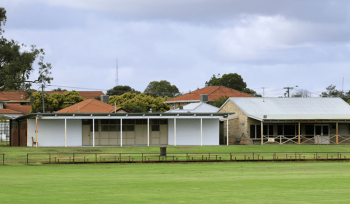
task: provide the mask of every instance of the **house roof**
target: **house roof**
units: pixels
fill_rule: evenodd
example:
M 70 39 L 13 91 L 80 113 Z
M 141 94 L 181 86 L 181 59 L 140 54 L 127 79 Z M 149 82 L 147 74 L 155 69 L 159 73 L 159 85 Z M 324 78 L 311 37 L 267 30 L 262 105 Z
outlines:
M 0 109 L 0 114 L 21 114 L 23 113 L 14 110 L 8 109 Z
M 164 102 L 165 103 L 183 102 L 186 101 L 200 101 L 200 95 L 205 94 L 209 95 L 208 98 L 209 101 L 217 100 L 221 97 L 253 97 L 255 96 L 245 93 L 229 88 L 228 88 L 221 86 L 213 86 L 211 87 L 207 87 L 185 94 L 181 96 L 175 97 Z
M 58 111 L 56 112 L 59 113 L 112 113 L 115 111 L 115 107 L 106 103 L 100 101 L 95 99 L 88 99 Z M 116 111 L 120 110 L 121 109 L 126 110 L 120 107 L 116 107 Z
M 30 105 L 26 105 L 14 104 L 4 104 L 5 109 L 9 109 L 19 112 L 23 114 L 27 114 L 30 113 L 31 107 Z
M 340 98 L 238 98 L 230 97 L 220 109 L 229 101 L 233 103 L 245 114 L 249 117 L 259 120 L 321 120 L 350 119 L 350 105 Z M 263 118 L 265 114 L 266 118 Z
M 8 99 L 3 97 L 0 97 L 0 101 L 8 101 Z
M 76 91 L 85 99 L 94 99 L 96 97 L 101 97 L 101 95 L 106 95 L 101 91 Z M 54 93 L 58 93 L 62 94 L 67 91 L 46 91 L 46 93 L 50 94 Z
M 4 98 L 11 101 L 24 101 L 29 102 L 29 100 L 25 100 L 25 99 L 27 96 L 27 92 L 23 91 L 0 91 L 0 98 Z M 101 91 L 76 91 L 85 99 L 92 99 L 95 97 L 99 97 L 102 95 L 106 95 Z M 62 94 L 67 91 L 44 91 L 49 94 L 56 93 L 60 93 Z M 37 92 L 38 91 L 33 91 L 33 93 Z
M 183 105 L 183 109 L 179 109 L 179 108 L 167 111 L 167 113 L 187 113 L 185 112 L 194 113 L 217 113 L 219 109 L 219 108 L 216 107 L 205 103 L 191 103 L 184 106 Z

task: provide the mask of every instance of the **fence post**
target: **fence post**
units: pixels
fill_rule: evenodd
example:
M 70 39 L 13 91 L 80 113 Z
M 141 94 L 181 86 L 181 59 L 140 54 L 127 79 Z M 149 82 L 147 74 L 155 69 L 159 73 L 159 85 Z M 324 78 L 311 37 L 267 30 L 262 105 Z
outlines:
M 186 161 L 188 161 L 188 153 L 186 153 Z
M 73 163 L 74 165 L 75 158 L 75 154 L 73 152 Z
M 5 154 L 3 154 L 3 165 L 5 162 Z
M 28 163 L 28 153 L 27 155 L 27 165 Z
M 95 153 L 95 163 L 97 163 L 97 153 Z
M 49 155 L 49 164 L 51 164 L 51 152 Z
M 142 164 L 143 162 L 143 152 L 142 154 Z
M 254 159 L 254 152 L 253 154 L 253 161 Z

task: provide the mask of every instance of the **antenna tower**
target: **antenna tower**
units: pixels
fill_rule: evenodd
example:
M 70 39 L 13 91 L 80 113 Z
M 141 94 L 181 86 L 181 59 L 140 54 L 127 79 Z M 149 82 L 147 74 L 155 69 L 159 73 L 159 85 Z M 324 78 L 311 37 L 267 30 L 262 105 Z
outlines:
M 116 74 L 115 85 L 118 86 L 119 86 L 119 82 L 118 73 L 118 59 L 116 59 Z

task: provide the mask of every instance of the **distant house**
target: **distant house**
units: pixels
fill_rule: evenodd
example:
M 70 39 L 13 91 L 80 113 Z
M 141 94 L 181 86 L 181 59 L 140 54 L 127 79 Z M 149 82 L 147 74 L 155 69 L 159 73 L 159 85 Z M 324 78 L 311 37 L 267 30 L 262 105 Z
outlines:
M 340 98 L 237 98 L 231 97 L 220 108 L 219 113 L 231 112 L 235 112 L 236 116 L 229 119 L 229 144 L 235 144 L 239 142 L 245 144 L 346 144 L 350 143 L 350 106 Z M 224 130 L 225 140 L 228 136 Z M 223 127 L 226 127 L 225 120 Z
M 207 87 L 176 97 L 172 98 L 164 102 L 170 104 L 170 110 L 175 109 L 180 106 L 182 106 L 186 105 L 190 103 L 196 103 L 200 102 L 200 95 L 208 95 L 208 101 L 212 101 L 217 100 L 221 97 L 253 97 L 255 96 L 245 93 L 229 88 L 228 88 L 221 86 L 210 86 L 212 87 Z
M 6 103 L 9 104 L 15 104 L 26 105 L 30 105 L 30 98 L 28 98 L 28 96 L 27 92 L 23 91 L 0 91 L 0 97 L 3 98 L 7 99 Z M 76 91 L 85 99 L 92 99 L 96 97 L 101 97 L 101 95 L 106 95 L 101 91 Z M 62 94 L 67 91 L 44 91 L 49 94 L 56 93 L 60 93 Z M 33 93 L 37 92 L 38 91 L 33 91 Z
M 13 104 L 7 104 L 9 100 L 9 99 L 1 97 L 0 98 L 0 117 L 7 118 L 14 118 L 23 115 L 28 114 L 30 111 L 31 106 L 25 105 L 21 105 L 17 103 Z

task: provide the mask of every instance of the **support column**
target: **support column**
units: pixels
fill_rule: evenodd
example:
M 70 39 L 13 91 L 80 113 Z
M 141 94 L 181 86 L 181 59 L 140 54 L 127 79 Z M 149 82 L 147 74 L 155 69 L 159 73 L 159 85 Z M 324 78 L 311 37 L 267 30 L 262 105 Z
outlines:
M 261 145 L 263 145 L 263 121 L 261 121 Z
M 228 123 L 229 125 L 229 119 L 227 118 L 227 145 L 229 145 L 229 128 L 228 127 L 229 127 Z
M 66 135 L 67 129 L 67 120 L 65 117 L 65 147 L 67 147 L 67 133 Z
M 36 147 L 38 147 L 38 117 L 36 117 L 36 132 L 35 130 L 36 134 Z M 18 125 L 19 125 L 19 124 L 18 123 Z M 10 131 L 11 131 L 11 130 L 10 129 Z
M 202 143 L 203 137 L 202 124 L 202 117 L 200 120 L 201 134 L 201 147 L 203 144 Z
M 338 138 L 339 140 L 338 135 L 339 137 L 338 133 L 339 135 L 338 130 L 338 120 L 336 123 L 336 142 L 337 146 L 339 143 L 338 143 L 339 141 Z
M 174 118 L 174 146 L 176 146 L 176 118 Z
M 120 146 L 122 147 L 122 117 L 120 120 L 120 142 L 121 142 Z
M 300 121 L 298 124 L 298 144 L 300 145 L 301 140 L 300 139 L 300 135 L 301 137 L 300 132 Z
M 93 117 L 93 125 L 92 123 L 93 129 L 92 127 L 93 133 L 93 148 L 95 145 L 95 120 Z
M 150 133 L 149 128 L 149 117 L 147 120 L 147 141 L 148 147 L 150 143 L 149 142 L 149 131 Z

